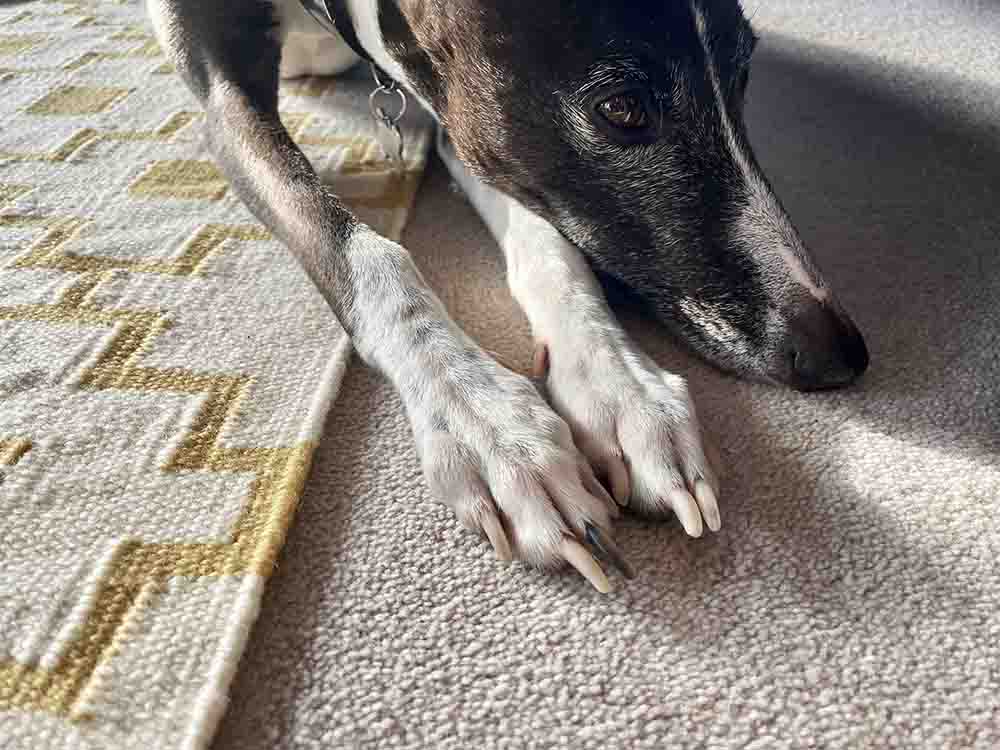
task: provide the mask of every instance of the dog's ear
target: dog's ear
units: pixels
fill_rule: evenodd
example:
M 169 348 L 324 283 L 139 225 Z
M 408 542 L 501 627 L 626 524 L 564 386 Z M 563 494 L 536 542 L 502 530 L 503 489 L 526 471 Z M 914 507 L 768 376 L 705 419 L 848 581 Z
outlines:
M 379 24 L 385 46 L 391 57 L 398 62 L 407 74 L 409 84 L 439 113 L 444 111 L 445 89 L 429 51 L 428 39 L 434 36 L 432 16 L 422 0 L 411 0 L 404 2 L 397 0 L 379 0 Z

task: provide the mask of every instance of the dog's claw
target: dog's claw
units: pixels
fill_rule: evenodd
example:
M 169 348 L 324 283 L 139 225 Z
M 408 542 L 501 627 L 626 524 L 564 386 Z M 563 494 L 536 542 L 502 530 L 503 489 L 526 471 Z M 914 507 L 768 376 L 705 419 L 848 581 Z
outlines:
M 629 473 L 623 459 L 616 458 L 609 461 L 608 468 L 608 478 L 611 485 L 611 491 L 617 503 L 623 507 L 629 506 L 631 491 Z
M 611 593 L 611 586 L 605 574 L 596 560 L 575 538 L 564 537 L 560 550 L 564 559 L 591 583 L 597 591 L 603 594 Z
M 682 489 L 676 489 L 669 493 L 667 500 L 670 506 L 675 512 L 687 534 L 692 537 L 697 538 L 701 537 L 703 533 L 703 524 L 702 517 L 695 500 L 690 493 Z
M 606 560 L 619 570 L 626 579 L 631 580 L 635 578 L 635 572 L 631 565 L 626 561 L 620 549 L 613 540 L 603 535 L 597 527 L 588 522 L 585 524 L 586 534 L 586 541 L 594 548 L 598 555 Z
M 718 532 L 721 528 L 721 518 L 716 495 L 708 483 L 704 479 L 699 479 L 694 486 L 694 495 L 703 517 L 709 529 L 713 532 Z
M 484 517 L 481 522 L 483 530 L 495 551 L 499 560 L 504 563 L 510 563 L 513 558 L 512 552 L 509 541 L 501 523 L 495 515 L 489 514 Z

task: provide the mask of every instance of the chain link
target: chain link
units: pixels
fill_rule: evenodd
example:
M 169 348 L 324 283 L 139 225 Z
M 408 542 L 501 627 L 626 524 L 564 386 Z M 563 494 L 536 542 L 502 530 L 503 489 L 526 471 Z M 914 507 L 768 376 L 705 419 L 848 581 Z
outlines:
M 408 101 L 405 92 L 395 81 L 386 77 L 384 78 L 376 66 L 372 63 L 371 70 L 376 87 L 370 94 L 369 103 L 371 114 L 379 130 L 379 141 L 388 161 L 393 162 L 398 168 L 403 169 L 405 150 L 405 140 L 398 124 L 406 113 Z

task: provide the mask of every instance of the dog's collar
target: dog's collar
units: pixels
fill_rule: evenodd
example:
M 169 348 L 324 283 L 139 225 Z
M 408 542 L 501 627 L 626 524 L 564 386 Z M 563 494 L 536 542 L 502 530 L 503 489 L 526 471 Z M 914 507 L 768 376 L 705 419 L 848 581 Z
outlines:
M 304 8 L 316 19 L 319 24 L 329 31 L 338 34 L 352 50 L 362 58 L 370 63 L 374 63 L 373 58 L 361 45 L 358 37 L 345 0 L 299 0 Z
M 401 167 L 404 165 L 405 143 L 403 134 L 398 125 L 407 109 L 407 95 L 397 83 L 380 71 L 372 56 L 362 47 L 348 9 L 346 0 L 299 0 L 302 5 L 324 29 L 340 36 L 353 51 L 369 63 L 376 86 L 368 99 L 372 116 L 378 126 L 379 140 L 388 160 Z

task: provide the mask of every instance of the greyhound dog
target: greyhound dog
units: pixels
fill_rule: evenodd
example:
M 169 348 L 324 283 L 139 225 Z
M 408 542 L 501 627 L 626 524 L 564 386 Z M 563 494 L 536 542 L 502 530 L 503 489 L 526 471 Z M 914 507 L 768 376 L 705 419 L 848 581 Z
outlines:
M 847 386 L 869 366 L 865 341 L 830 291 L 756 161 L 746 135 L 742 112 L 756 36 L 736 0 L 146 0 L 158 40 L 206 111 L 208 145 L 241 199 L 291 251 L 324 295 L 361 356 L 394 384 L 406 409 L 429 487 L 466 527 L 486 536 L 500 558 L 550 568 L 569 563 L 604 593 L 610 586 L 599 559 L 631 574 L 611 533 L 622 507 L 654 518 L 674 514 L 692 538 L 720 528 L 717 476 L 706 457 L 696 412 L 684 379 L 663 370 L 628 339 L 610 309 L 599 277 L 627 287 L 692 350 L 724 370 L 805 390 Z M 536 366 L 545 376 L 547 401 L 530 380 L 506 369 L 463 333 L 425 282 L 406 250 L 358 221 L 317 174 L 283 127 L 278 114 L 279 77 L 340 72 L 366 57 L 435 116 L 442 129 L 440 155 L 503 249 L 513 295 L 527 316 L 537 344 Z

